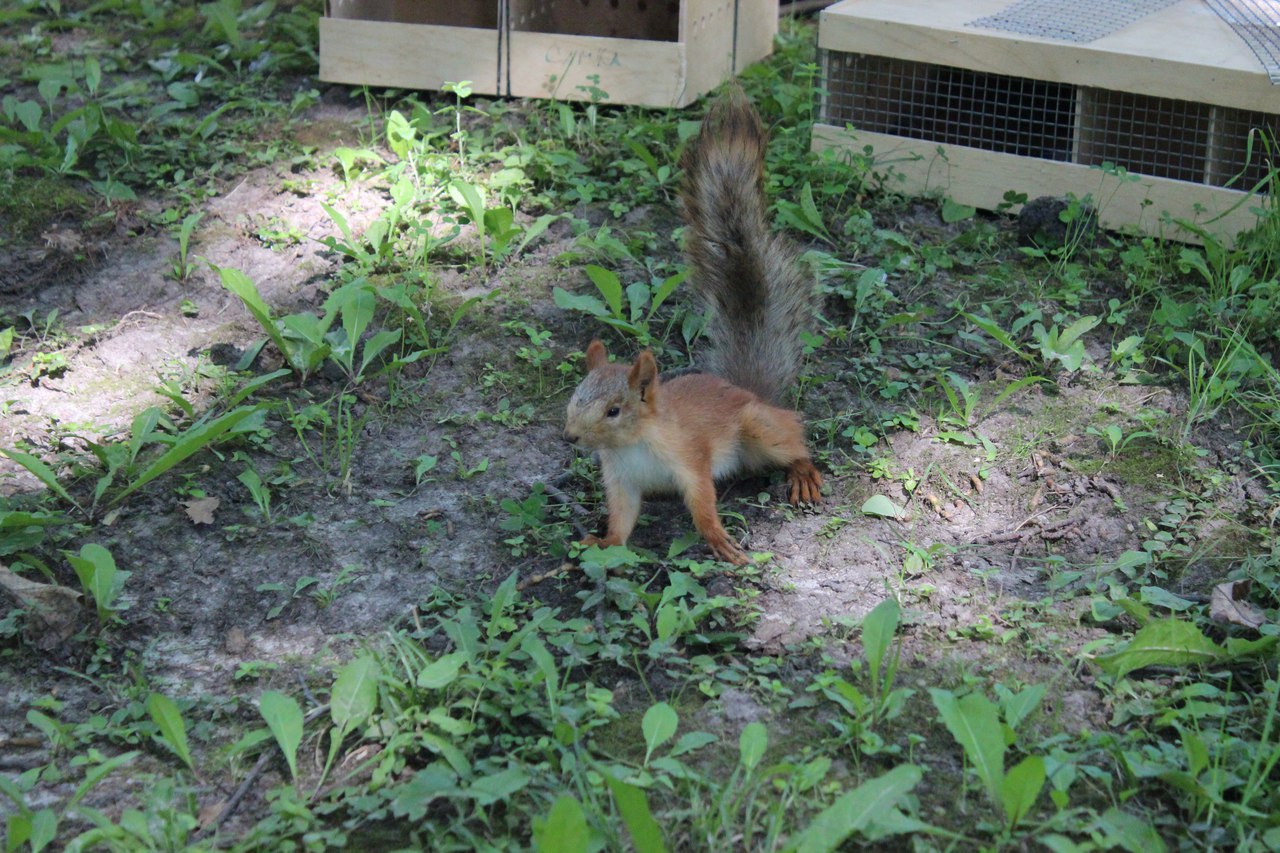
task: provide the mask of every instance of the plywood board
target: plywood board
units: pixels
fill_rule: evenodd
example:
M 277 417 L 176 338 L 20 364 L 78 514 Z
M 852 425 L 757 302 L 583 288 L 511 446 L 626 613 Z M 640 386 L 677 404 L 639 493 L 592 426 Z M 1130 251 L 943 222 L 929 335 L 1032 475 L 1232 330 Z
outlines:
M 1256 225 L 1256 217 L 1249 209 L 1261 204 L 1240 192 L 1167 179 L 1141 177 L 1135 182 L 1123 181 L 1088 167 L 866 132 L 851 131 L 828 125 L 816 125 L 812 142 L 814 150 L 843 149 L 861 154 L 870 145 L 876 161 L 906 179 L 890 186 L 914 194 L 940 193 L 960 203 L 994 211 L 1003 202 L 1006 191 L 1025 193 L 1030 197 L 1092 194 L 1103 227 L 1119 230 L 1133 230 L 1180 240 L 1193 239 L 1193 235 L 1180 228 L 1173 233 L 1161 223 L 1162 213 L 1204 225 L 1207 230 L 1229 241 L 1234 235 Z
M 320 52 L 320 79 L 330 82 L 373 86 L 439 90 L 445 82 L 472 81 L 474 91 L 483 94 L 498 94 L 497 60 L 498 50 L 498 32 L 491 30 L 327 18 L 319 20 Z
M 607 93 L 607 101 L 658 106 L 685 106 L 701 93 L 689 90 L 685 46 L 677 43 L 581 36 L 547 33 L 513 32 L 509 35 L 510 94 L 515 96 L 575 100 L 590 99 L 589 87 L 597 87 Z
M 1011 0 L 911 0 L 844 0 L 821 13 L 819 44 L 820 48 L 954 66 L 1006 75 L 1089 86 L 1272 113 L 1280 112 L 1280 87 L 1274 86 L 1244 42 L 1202 0 L 1185 0 L 1107 36 L 1082 45 L 1020 34 L 965 26 L 966 22 L 1001 11 Z

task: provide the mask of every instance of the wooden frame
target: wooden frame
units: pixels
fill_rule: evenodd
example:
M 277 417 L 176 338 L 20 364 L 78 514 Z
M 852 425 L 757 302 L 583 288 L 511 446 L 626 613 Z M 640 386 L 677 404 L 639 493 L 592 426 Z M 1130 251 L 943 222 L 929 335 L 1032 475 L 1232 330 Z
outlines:
M 1163 212 L 1227 237 L 1255 224 L 1259 202 L 1238 189 L 1253 184 L 1258 168 L 1229 188 L 1222 187 L 1241 169 L 1243 139 L 1225 139 L 1222 128 L 1241 136 L 1242 116 L 1264 120 L 1273 131 L 1280 123 L 1280 94 L 1246 44 L 1201 0 L 1183 0 L 1110 35 L 1081 44 L 969 26 L 965 23 L 1004 10 L 1011 0 L 914 0 L 845 0 L 822 13 L 818 42 L 824 57 L 861 56 L 918 63 L 922 69 L 959 69 L 1015 81 L 1040 81 L 1069 87 L 1074 116 L 1065 136 L 1070 156 L 1053 160 L 983 149 L 981 143 L 943 144 L 936 137 L 888 128 L 847 128 L 829 118 L 839 113 L 828 95 L 819 111 L 824 118 L 815 129 L 813 148 L 862 151 L 868 146 L 904 180 L 898 186 L 909 192 L 941 192 L 959 202 L 993 210 L 1010 190 L 1035 196 L 1091 193 L 1105 225 L 1194 241 L 1194 233 L 1162 224 Z M 1089 166 L 1139 140 L 1146 146 L 1134 160 L 1153 174 L 1137 173 L 1138 181 L 1121 181 Z M 1141 127 L 1137 108 L 1156 103 L 1165 98 L 1187 116 L 1187 122 L 1166 128 Z M 824 62 L 828 89 L 839 89 L 837 63 Z M 1114 127 L 1133 127 L 1133 138 Z
M 332 82 L 435 90 L 448 81 L 472 80 L 472 90 L 484 94 L 626 103 L 660 107 L 683 107 L 748 65 L 768 55 L 777 29 L 777 0 L 681 0 L 677 3 L 592 0 L 496 0 L 486 4 L 455 3 L 448 0 L 327 0 L 325 15 L 320 22 L 320 79 Z

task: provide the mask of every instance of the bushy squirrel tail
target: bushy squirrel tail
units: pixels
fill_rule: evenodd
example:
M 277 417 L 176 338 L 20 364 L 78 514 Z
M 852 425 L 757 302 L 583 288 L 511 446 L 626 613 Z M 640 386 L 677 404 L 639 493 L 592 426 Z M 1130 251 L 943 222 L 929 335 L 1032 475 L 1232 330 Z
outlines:
M 708 333 L 714 345 L 707 364 L 710 371 L 774 404 L 780 401 L 799 373 L 803 351 L 800 335 L 810 324 L 818 302 L 812 279 L 800 269 L 795 252 L 787 242 L 770 231 L 763 185 L 766 135 L 757 112 L 740 88 L 733 86 L 711 106 L 697 137 L 689 143 L 680 161 L 685 174 L 681 194 L 687 227 L 686 252 L 692 265 L 691 284 L 710 311 Z

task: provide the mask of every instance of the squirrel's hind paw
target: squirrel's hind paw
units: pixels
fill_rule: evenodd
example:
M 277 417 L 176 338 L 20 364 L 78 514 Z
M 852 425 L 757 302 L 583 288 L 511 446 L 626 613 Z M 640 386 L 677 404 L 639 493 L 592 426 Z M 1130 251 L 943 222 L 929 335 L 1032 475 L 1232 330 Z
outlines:
M 803 503 L 816 504 L 821 501 L 821 488 L 823 479 L 820 473 L 810 460 L 806 459 L 792 463 L 788 469 L 787 478 L 790 486 L 789 493 L 789 501 L 792 505 Z

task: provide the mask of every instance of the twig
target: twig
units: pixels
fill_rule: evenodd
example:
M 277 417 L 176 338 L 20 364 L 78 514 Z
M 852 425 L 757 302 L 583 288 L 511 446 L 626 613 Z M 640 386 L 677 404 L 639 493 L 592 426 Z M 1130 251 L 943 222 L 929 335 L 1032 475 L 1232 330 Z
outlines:
M 1072 516 L 1050 525 L 1025 528 L 1034 517 L 1025 520 L 1013 531 L 988 537 L 983 544 L 995 544 L 1004 542 L 1019 541 L 1037 534 L 1047 538 L 1054 538 L 1053 534 L 1062 535 L 1068 527 L 1078 524 L 1080 520 L 1080 516 Z
M 564 561 L 554 568 L 545 572 L 533 575 L 519 582 L 515 588 L 519 591 L 523 591 L 528 588 L 561 575 L 578 567 L 575 563 L 568 561 Z
M 217 832 L 225 822 L 235 811 L 253 785 L 265 770 L 266 766 L 277 754 L 274 749 L 267 749 L 260 756 L 254 767 L 238 787 L 216 818 L 210 825 L 197 831 L 192 837 L 193 841 L 198 840 L 204 835 Z M 304 725 L 329 711 L 329 704 L 327 703 L 313 709 L 304 717 Z

